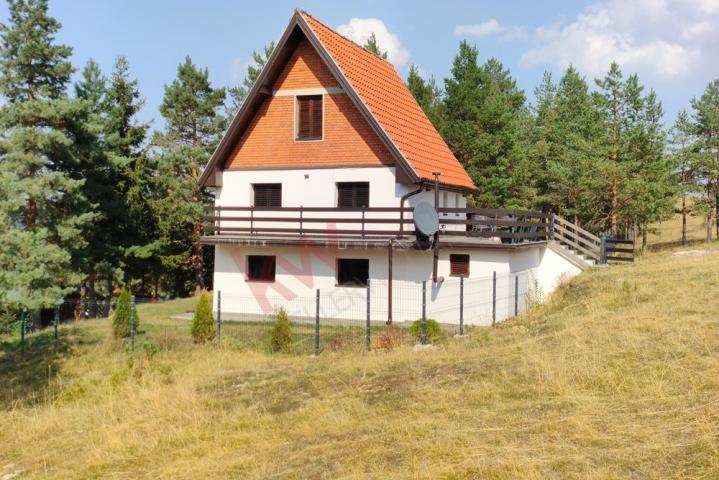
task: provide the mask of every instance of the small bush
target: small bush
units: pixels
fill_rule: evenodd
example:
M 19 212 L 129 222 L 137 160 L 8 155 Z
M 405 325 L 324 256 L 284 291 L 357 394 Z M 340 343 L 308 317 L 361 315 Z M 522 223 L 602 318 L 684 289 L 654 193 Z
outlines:
M 114 312 L 112 321 L 113 333 L 116 338 L 126 338 L 130 336 L 131 295 L 129 290 L 123 289 L 118 298 L 116 310 Z M 139 323 L 139 317 L 136 309 L 135 311 L 134 320 L 136 333 L 138 331 Z
M 202 291 L 199 297 L 192 323 L 191 332 L 194 343 L 204 343 L 210 341 L 215 338 L 215 323 L 213 318 L 211 298 L 207 291 Z
M 427 326 L 427 342 L 432 343 L 440 338 L 442 331 L 440 326 L 436 320 L 429 318 L 426 320 Z M 421 338 L 422 328 L 421 326 L 422 320 L 418 319 L 412 323 L 409 329 L 409 332 L 418 342 Z
M 273 352 L 289 352 L 292 345 L 292 333 L 289 318 L 284 308 L 279 307 L 275 314 L 275 320 L 271 335 L 271 347 Z
M 373 348 L 376 349 L 385 350 L 389 351 L 401 345 L 401 340 L 402 334 L 399 328 L 388 326 L 383 333 L 377 336 L 373 337 Z

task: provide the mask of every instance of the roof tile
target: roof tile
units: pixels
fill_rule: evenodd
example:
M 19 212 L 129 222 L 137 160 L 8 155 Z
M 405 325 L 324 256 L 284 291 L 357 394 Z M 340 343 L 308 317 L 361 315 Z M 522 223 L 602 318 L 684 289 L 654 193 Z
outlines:
M 475 189 L 476 186 L 422 110 L 392 65 L 334 31 L 305 12 L 300 12 L 304 19 L 376 119 L 416 172 L 424 180 L 433 181 L 433 172 L 438 171 L 442 173 L 440 179 L 443 184 Z

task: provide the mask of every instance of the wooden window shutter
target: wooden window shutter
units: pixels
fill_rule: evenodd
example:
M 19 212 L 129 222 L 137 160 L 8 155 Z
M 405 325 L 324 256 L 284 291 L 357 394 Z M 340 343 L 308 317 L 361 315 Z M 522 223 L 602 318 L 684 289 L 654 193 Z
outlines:
M 311 96 L 297 96 L 297 123 L 297 140 L 322 140 L 323 112 L 323 99 L 322 95 L 313 95 Z
M 354 208 L 369 207 L 369 182 L 342 182 L 337 184 L 338 194 L 338 207 L 343 208 Z
M 254 197 L 254 201 L 253 205 L 256 207 L 281 207 L 281 184 L 253 184 Z
M 450 254 L 450 276 L 460 276 L 469 277 L 470 256 L 467 254 Z

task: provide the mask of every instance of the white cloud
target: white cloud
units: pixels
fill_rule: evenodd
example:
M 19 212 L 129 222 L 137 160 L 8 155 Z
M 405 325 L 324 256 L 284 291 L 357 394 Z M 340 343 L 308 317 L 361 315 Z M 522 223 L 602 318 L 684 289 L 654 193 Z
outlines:
M 378 44 L 381 50 L 387 51 L 389 61 L 398 68 L 402 68 L 408 65 L 410 57 L 410 53 L 407 49 L 403 47 L 398 37 L 389 31 L 382 20 L 375 18 L 351 18 L 348 24 L 338 25 L 337 30 L 340 34 L 363 46 L 374 32 Z
M 520 26 L 509 26 L 503 25 L 494 18 L 478 24 L 464 25 L 459 25 L 455 27 L 453 31 L 455 36 L 465 36 L 484 37 L 497 36 L 503 39 L 512 40 L 526 38 L 528 33 L 525 28 Z
M 697 69 L 705 68 L 715 57 L 715 45 L 719 44 L 719 0 L 608 0 L 590 5 L 577 15 L 575 19 L 567 23 L 558 23 L 537 28 L 533 33 L 530 45 L 522 57 L 523 64 L 527 66 L 547 64 L 563 67 L 572 64 L 591 77 L 603 75 L 612 61 L 617 61 L 624 70 L 639 73 L 643 76 L 665 79 L 692 76 Z

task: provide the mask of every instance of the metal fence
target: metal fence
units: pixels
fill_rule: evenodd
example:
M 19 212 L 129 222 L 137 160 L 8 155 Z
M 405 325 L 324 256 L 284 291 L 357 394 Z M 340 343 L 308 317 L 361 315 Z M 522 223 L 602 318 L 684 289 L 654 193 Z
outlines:
M 290 350 L 295 353 L 316 354 L 326 351 L 389 348 L 404 343 L 416 343 L 441 342 L 453 335 L 464 335 L 468 329 L 477 326 L 488 326 L 523 313 L 529 306 L 536 291 L 530 270 L 514 273 L 494 273 L 490 276 L 475 278 L 453 277 L 439 285 L 434 285 L 430 282 L 393 282 L 391 307 L 386 281 L 371 280 L 369 286 L 334 289 L 325 292 L 317 288 L 312 296 L 262 296 L 261 301 L 251 294 L 240 294 L 214 291 L 214 315 L 217 341 L 219 345 L 271 352 L 271 336 L 279 307 L 285 310 L 290 320 L 293 341 Z M 389 322 L 389 310 L 393 320 Z
M 403 344 L 441 343 L 454 335 L 463 335 L 477 325 L 490 326 L 524 312 L 536 294 L 531 270 L 512 273 L 494 273 L 488 276 L 471 278 L 451 277 L 440 284 L 428 282 L 394 282 L 390 299 L 386 281 L 372 280 L 368 286 L 313 291 L 312 295 L 287 297 L 279 296 L 263 297 L 264 310 L 252 294 L 240 294 L 217 291 L 213 293 L 213 316 L 216 344 L 222 347 L 273 353 L 272 336 L 278 309 L 283 308 L 289 318 L 292 342 L 285 351 L 296 354 L 318 355 L 324 352 L 354 350 L 391 349 Z M 195 348 L 191 332 L 193 312 L 189 311 L 165 319 L 154 315 L 152 321 L 137 323 L 136 304 L 159 303 L 155 299 L 131 297 L 130 336 L 122 340 L 129 349 L 141 348 L 178 349 Z M 53 344 L 58 343 L 60 324 L 111 316 L 116 307 L 117 298 L 101 300 L 64 300 L 53 308 L 31 313 L 21 311 L 16 322 L 16 332 L 20 345 L 24 345 L 28 336 L 40 329 L 51 329 Z

